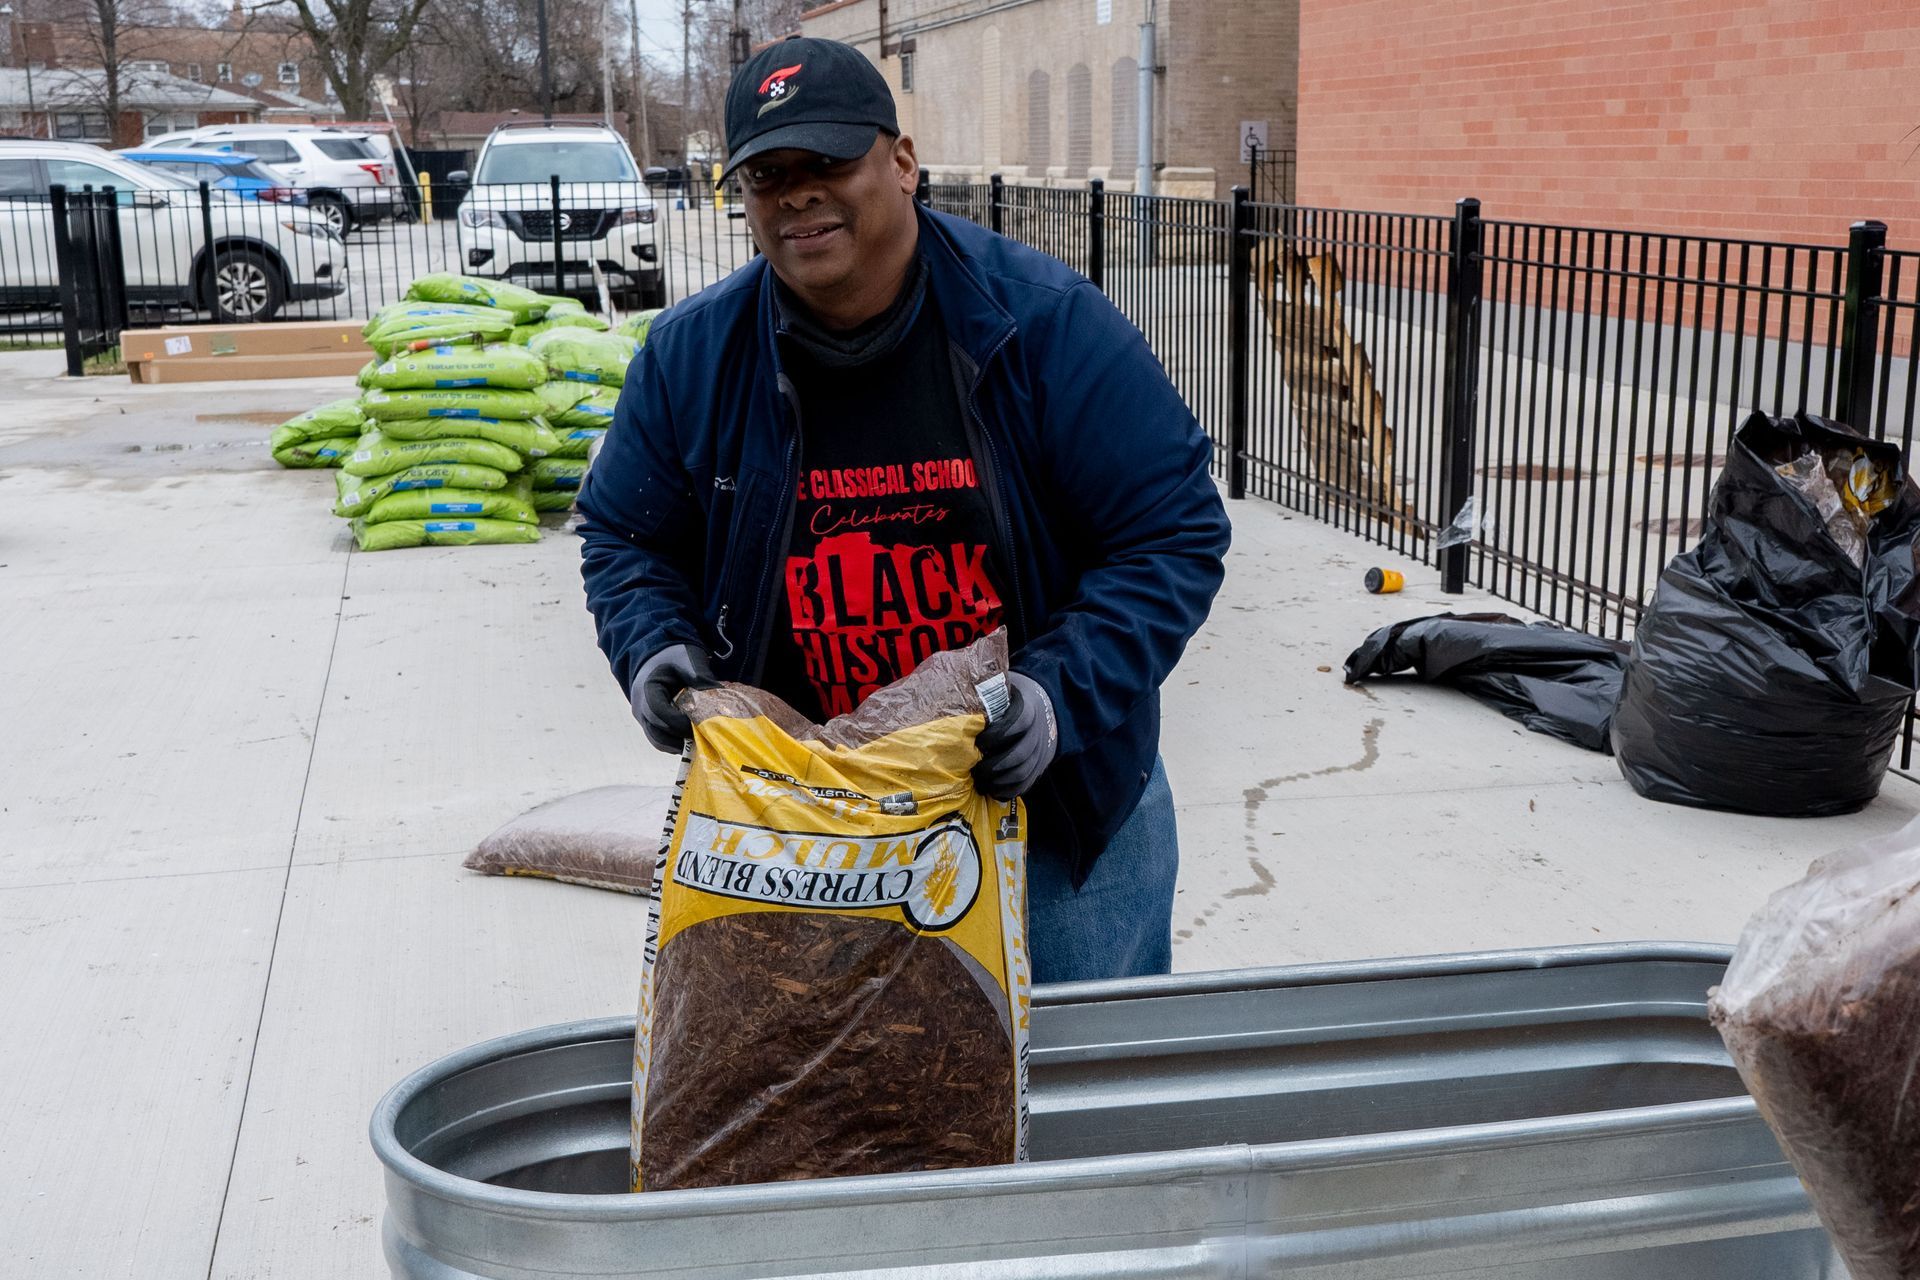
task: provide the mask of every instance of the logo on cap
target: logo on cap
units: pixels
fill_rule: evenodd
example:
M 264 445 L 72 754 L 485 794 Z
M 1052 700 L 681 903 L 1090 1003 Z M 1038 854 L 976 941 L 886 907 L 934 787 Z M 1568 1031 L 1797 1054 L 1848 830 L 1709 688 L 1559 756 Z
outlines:
M 792 101 L 797 94 L 797 88 L 789 86 L 789 78 L 803 70 L 803 63 L 775 70 L 765 78 L 757 91 L 757 96 L 767 99 L 760 107 L 757 116 L 763 115 L 775 108 Z

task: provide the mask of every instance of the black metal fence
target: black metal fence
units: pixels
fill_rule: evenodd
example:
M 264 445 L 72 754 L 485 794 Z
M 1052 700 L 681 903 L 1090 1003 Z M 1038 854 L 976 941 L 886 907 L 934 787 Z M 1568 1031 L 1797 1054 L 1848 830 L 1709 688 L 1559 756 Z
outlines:
M 663 305 L 690 296 L 742 265 L 753 253 L 736 197 L 686 194 L 640 183 L 541 183 L 483 186 L 429 181 L 416 202 L 392 192 L 387 203 L 362 205 L 347 233 L 330 232 L 302 191 L 275 192 L 275 199 L 254 199 L 194 186 L 72 192 L 116 207 L 128 319 L 133 325 L 243 320 L 356 319 L 400 298 L 418 275 L 445 271 L 497 277 L 631 309 Z M 54 199 L 50 195 L 0 195 L 0 349 L 61 343 L 66 276 L 56 249 Z
M 1747 412 L 1813 410 L 1910 447 L 1920 366 L 1920 252 L 1888 250 L 1880 223 L 1856 223 L 1845 243 L 1807 244 L 1512 222 L 1489 218 L 1469 199 L 1448 217 L 1301 207 L 1249 200 L 1208 201 L 1015 186 L 999 182 L 933 186 L 931 202 L 1050 252 L 1090 276 L 1137 323 L 1216 445 L 1215 470 L 1234 496 L 1259 495 L 1438 567 L 1450 590 L 1470 582 L 1571 626 L 1618 637 L 1629 633 L 1667 560 L 1697 539 L 1730 438 Z

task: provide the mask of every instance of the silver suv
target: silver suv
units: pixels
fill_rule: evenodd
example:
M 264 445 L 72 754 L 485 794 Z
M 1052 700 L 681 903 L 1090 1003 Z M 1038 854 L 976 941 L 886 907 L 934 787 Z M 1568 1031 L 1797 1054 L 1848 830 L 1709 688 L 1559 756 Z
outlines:
M 510 280 L 544 292 L 592 298 L 598 291 L 598 277 L 628 306 L 645 309 L 665 305 L 665 288 L 656 235 L 657 208 L 622 137 L 604 125 L 525 123 L 500 126 L 486 140 L 474 171 L 449 174 L 451 184 L 473 183 L 458 212 L 468 273 Z M 557 203 L 552 182 L 559 178 Z
M 409 209 L 394 163 L 365 134 L 319 126 L 218 125 L 152 139 L 145 146 L 246 153 L 252 155 L 289 186 L 307 193 L 309 207 L 343 235 L 359 224 L 397 216 Z

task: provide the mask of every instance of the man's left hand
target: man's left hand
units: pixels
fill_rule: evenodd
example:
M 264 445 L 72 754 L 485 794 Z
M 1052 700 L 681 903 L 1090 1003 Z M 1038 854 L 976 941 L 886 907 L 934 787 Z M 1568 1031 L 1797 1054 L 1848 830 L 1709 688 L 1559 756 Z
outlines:
M 972 771 L 978 790 L 995 799 L 1009 800 L 1024 794 L 1031 788 L 1055 757 L 1059 734 L 1051 701 L 1042 685 L 1019 672 L 1008 673 L 1010 704 L 1005 714 L 988 725 L 975 740 L 982 757 Z

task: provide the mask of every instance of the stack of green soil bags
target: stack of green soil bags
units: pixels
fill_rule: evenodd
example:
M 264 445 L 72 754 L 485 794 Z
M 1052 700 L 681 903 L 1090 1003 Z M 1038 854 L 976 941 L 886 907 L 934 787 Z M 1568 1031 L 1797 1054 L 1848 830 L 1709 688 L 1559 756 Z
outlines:
M 592 445 L 610 426 L 629 365 L 639 349 L 641 342 L 622 334 L 561 327 L 535 336 L 529 343 L 529 350 L 543 361 L 552 379 L 541 390 L 548 421 L 552 423 L 563 445 L 555 455 L 538 463 L 532 471 L 535 503 L 543 511 L 569 510 L 585 473 Z
M 270 440 L 270 452 L 280 465 L 291 468 L 339 467 L 354 450 L 358 439 L 365 431 L 366 421 L 358 398 L 348 398 L 328 403 L 295 417 L 275 429 Z
M 363 551 L 409 546 L 536 542 L 539 536 L 527 465 L 555 453 L 562 445 L 540 416 L 546 404 L 537 392 L 546 380 L 546 368 L 525 349 L 505 344 L 417 346 L 410 342 L 363 370 L 361 408 L 373 423 L 343 467 L 335 513 L 352 519 L 356 538 Z

